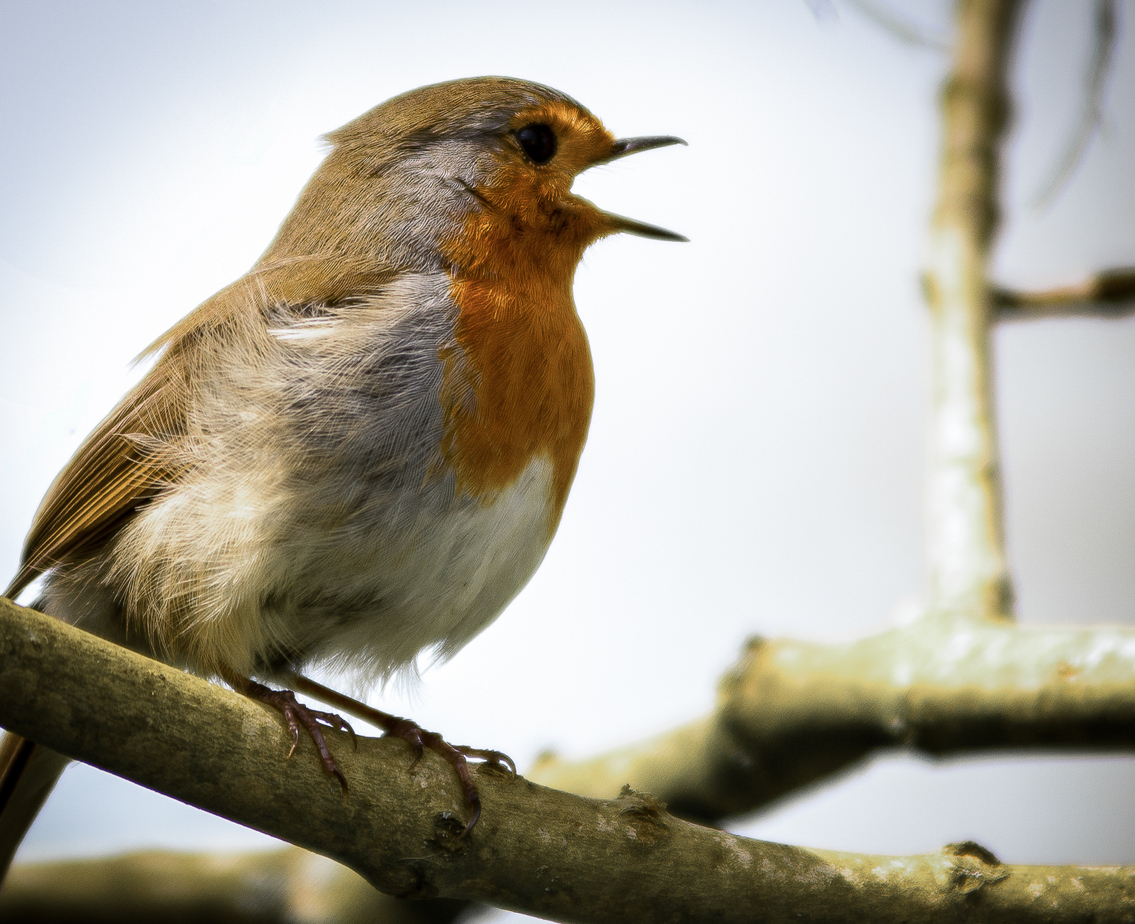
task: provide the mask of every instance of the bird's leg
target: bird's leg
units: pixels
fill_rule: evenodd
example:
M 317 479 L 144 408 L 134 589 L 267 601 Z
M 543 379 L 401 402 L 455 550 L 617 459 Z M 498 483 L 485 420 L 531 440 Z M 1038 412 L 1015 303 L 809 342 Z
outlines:
M 287 756 L 291 758 L 299 744 L 301 728 L 307 733 L 318 751 L 324 771 L 338 781 L 345 797 L 348 792 L 348 784 L 330 750 L 323 733 L 323 726 L 349 732 L 357 747 L 356 735 L 351 725 L 337 714 L 315 710 L 299 702 L 291 690 L 275 690 L 248 678 L 226 666 L 220 672 L 222 678 L 237 691 L 252 699 L 269 705 L 282 714 L 292 735 L 292 744 Z
M 342 694 L 293 671 L 288 671 L 288 680 L 290 685 L 376 726 L 383 729 L 386 735 L 405 739 L 411 746 L 415 754 L 412 766 L 418 762 L 426 748 L 436 752 L 452 766 L 461 784 L 465 803 L 472 812 L 462 835 L 469 834 L 480 816 L 481 806 L 479 793 L 472 779 L 468 764 L 468 758 L 483 760 L 498 766 L 506 766 L 512 776 L 516 775 L 515 763 L 509 756 L 499 751 L 451 745 L 438 733 L 425 730 L 413 721 L 384 712 Z

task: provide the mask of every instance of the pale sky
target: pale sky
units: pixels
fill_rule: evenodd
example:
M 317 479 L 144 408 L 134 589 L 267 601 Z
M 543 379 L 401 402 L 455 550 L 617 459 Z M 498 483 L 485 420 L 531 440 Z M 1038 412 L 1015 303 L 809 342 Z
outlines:
M 0 425 L 8 440 L 0 459 L 0 571 L 12 573 L 34 508 L 57 470 L 133 379 L 129 360 L 179 317 L 253 264 L 321 156 L 318 137 L 392 95 L 439 80 L 490 73 L 535 79 L 574 95 L 619 135 L 678 134 L 689 142 L 592 171 L 575 188 L 603 207 L 687 234 L 689 245 L 609 238 L 590 250 L 577 274 L 576 297 L 594 352 L 598 390 L 591 434 L 561 529 L 541 571 L 502 617 L 448 664 L 427 671 L 417 686 L 372 692 L 372 701 L 459 741 L 510 752 L 523 770 L 544 747 L 578 757 L 673 726 L 711 709 L 716 684 L 750 634 L 849 638 L 887 626 L 923 589 L 922 486 L 927 331 L 917 283 L 933 189 L 944 54 L 900 43 L 847 5 L 797 2 L 397 4 L 12 2 L 0 0 L 0 159 L 0 299 L 5 343 Z M 1135 321 L 1049 320 L 999 330 L 997 384 L 1007 486 L 1009 548 L 1023 622 L 1135 623 Z M 817 847 L 883 853 L 923 852 L 970 838 L 1012 863 L 1135 863 L 1135 761 L 1099 757 L 953 760 L 890 756 L 730 829 L 749 835 Z M 1021 99 L 1006 156 L 1005 222 L 995 257 L 999 279 L 1024 288 L 1075 282 L 1094 269 L 1135 263 L 1135 3 L 1124 2 L 1104 125 L 1077 173 L 1047 211 L 1029 205 L 1066 147 L 1082 107 L 1090 33 L 1089 5 L 1040 0 L 1030 4 L 1013 80 Z M 25 858 L 82 855 L 157 845 L 185 849 L 242 849 L 267 839 L 87 768 L 71 768 L 26 843 Z M 894 2 L 931 35 L 949 36 L 948 4 Z

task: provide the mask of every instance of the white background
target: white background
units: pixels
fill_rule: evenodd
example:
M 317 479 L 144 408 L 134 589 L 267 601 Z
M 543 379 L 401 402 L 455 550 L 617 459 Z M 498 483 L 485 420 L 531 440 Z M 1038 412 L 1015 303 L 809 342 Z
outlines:
M 129 360 L 174 321 L 253 264 L 322 154 L 317 137 L 398 92 L 440 80 L 492 72 L 534 79 L 573 94 L 619 135 L 678 133 L 690 146 L 646 153 L 588 173 L 575 188 L 604 207 L 686 233 L 689 245 L 611 238 L 591 249 L 577 275 L 576 298 L 594 349 L 598 394 L 591 434 L 559 535 L 541 571 L 505 614 L 449 664 L 427 671 L 421 684 L 376 690 L 371 699 L 460 741 L 510 752 L 523 770 L 544 747 L 578 757 L 665 729 L 710 709 L 716 681 L 751 633 L 845 639 L 880 628 L 917 600 L 925 572 L 921 491 L 927 342 L 918 278 L 935 176 L 943 54 L 901 43 L 843 3 L 800 2 L 404 4 L 11 2 L 0 2 L 0 305 L 3 351 L 0 369 L 0 572 L 14 573 L 22 537 L 50 478 L 139 373 Z M 997 332 L 997 384 L 1007 484 L 1007 532 L 1022 622 L 1132 623 L 1135 611 L 1135 321 L 1047 320 Z M 887 853 L 920 852 L 972 838 L 1012 863 L 1135 863 L 1135 762 L 1101 756 L 929 761 L 893 754 L 733 828 L 749 835 L 812 846 Z M 1005 162 L 1005 222 L 994 265 L 1000 281 L 1034 289 L 1078 280 L 1095 268 L 1135 263 L 1135 4 L 1125 1 L 1104 125 L 1079 171 L 1047 211 L 1029 204 L 1061 157 L 1081 114 L 1090 42 L 1090 5 L 1039 0 L 1029 8 L 1012 81 L 1020 100 Z M 84 767 L 71 768 L 25 845 L 25 859 L 80 855 L 158 845 L 187 849 L 242 849 L 267 839 Z M 932 35 L 949 35 L 948 4 L 910 3 L 905 14 Z

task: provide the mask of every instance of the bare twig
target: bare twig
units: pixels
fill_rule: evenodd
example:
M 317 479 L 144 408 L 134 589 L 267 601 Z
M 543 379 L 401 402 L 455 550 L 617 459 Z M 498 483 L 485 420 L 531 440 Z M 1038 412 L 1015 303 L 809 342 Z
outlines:
M 1090 316 L 1114 318 L 1135 314 L 1135 267 L 1103 271 L 1078 284 L 1039 292 L 1020 292 L 997 288 L 992 291 L 997 321 L 1005 321 L 1066 316 Z

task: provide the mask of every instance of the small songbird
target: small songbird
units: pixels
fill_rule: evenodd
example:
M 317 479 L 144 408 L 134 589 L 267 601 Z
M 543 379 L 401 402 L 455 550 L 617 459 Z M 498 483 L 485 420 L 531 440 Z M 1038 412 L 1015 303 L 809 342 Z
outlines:
M 428 86 L 393 98 L 327 136 L 331 149 L 263 256 L 248 274 L 207 300 L 148 349 L 157 362 L 89 437 L 51 487 L 34 520 L 10 597 L 46 573 L 37 608 L 89 631 L 233 686 L 283 712 L 296 742 L 301 728 L 317 743 L 325 768 L 346 786 L 320 729 L 347 725 L 251 678 L 282 682 L 349 710 L 351 703 L 297 673 L 314 662 L 349 668 L 371 683 L 411 665 L 424 649 L 448 658 L 495 618 L 533 575 L 557 528 L 587 433 L 594 388 L 590 351 L 572 296 L 573 275 L 587 246 L 618 231 L 671 241 L 685 237 L 604 211 L 570 192 L 579 172 L 631 153 L 683 142 L 671 136 L 616 140 L 592 114 L 561 92 L 522 80 L 487 77 Z M 9 734 L 0 751 L 0 871 L 67 759 Z M 465 758 L 508 761 L 496 752 L 453 747 L 414 723 L 358 706 L 388 732 L 446 755 L 461 778 L 473 825 L 480 807 Z

